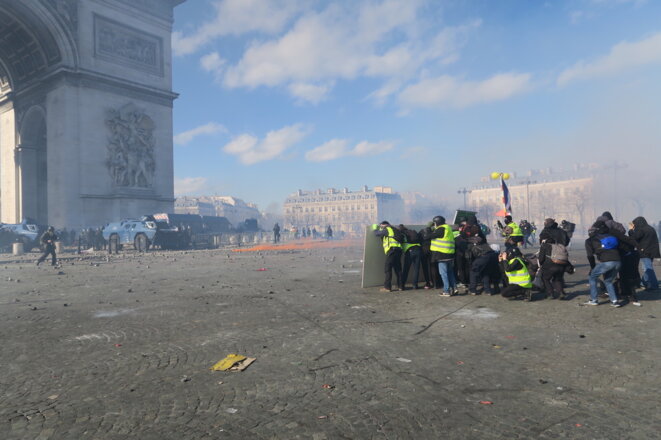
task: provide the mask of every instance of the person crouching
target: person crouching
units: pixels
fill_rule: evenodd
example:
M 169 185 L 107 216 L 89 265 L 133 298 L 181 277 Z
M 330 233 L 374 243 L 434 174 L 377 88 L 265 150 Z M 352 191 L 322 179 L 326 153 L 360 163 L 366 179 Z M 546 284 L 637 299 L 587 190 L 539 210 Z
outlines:
M 532 301 L 532 278 L 529 272 L 526 264 L 518 247 L 513 247 L 500 254 L 499 261 L 505 261 L 505 271 L 508 281 L 508 286 L 501 291 L 501 296 L 512 299 L 521 297 L 526 301 Z

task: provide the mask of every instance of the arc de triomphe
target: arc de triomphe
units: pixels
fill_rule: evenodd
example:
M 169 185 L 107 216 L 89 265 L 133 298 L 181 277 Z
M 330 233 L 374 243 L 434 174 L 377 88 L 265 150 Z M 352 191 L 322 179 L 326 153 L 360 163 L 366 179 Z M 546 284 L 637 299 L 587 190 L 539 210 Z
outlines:
M 174 7 L 186 0 L 0 0 L 0 222 L 16 223 L 25 218 L 59 227 L 86 227 L 147 213 L 172 211 L 173 201 L 172 104 L 177 95 L 172 92 L 171 63 L 171 33 Z

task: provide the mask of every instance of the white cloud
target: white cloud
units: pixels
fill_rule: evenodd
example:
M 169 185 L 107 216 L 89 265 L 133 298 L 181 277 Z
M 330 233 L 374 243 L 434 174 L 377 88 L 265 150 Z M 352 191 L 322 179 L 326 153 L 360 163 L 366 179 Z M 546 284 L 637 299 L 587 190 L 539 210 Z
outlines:
M 291 83 L 288 88 L 291 94 L 301 102 L 306 102 L 316 104 L 324 100 L 327 96 L 333 84 L 317 85 L 306 83 Z
M 573 81 L 590 79 L 617 74 L 626 71 L 652 64 L 661 63 L 661 33 L 657 33 L 645 39 L 633 43 L 627 42 L 622 42 L 612 47 L 611 51 L 606 55 L 589 62 L 583 61 L 578 62 L 573 66 L 561 72 L 557 80 L 558 86 L 563 86 Z
M 263 161 L 273 159 L 279 156 L 288 149 L 298 143 L 307 135 L 309 130 L 301 124 L 294 124 L 296 125 L 287 126 L 279 130 L 271 131 L 261 140 L 254 136 L 247 134 L 240 135 L 234 138 L 227 144 L 223 147 L 223 151 L 229 154 L 237 156 L 240 162 L 246 165 L 251 165 Z
M 445 107 L 462 108 L 477 104 L 504 100 L 526 91 L 531 88 L 531 74 L 504 73 L 495 75 L 483 81 L 466 81 L 447 75 L 424 79 L 417 83 L 406 87 L 399 95 L 398 99 L 403 108 L 409 109 L 416 107 Z
M 204 189 L 207 185 L 207 178 L 201 177 L 188 177 L 184 178 L 174 178 L 174 191 L 176 196 L 197 193 Z
M 199 26 L 197 30 L 188 35 L 178 32 L 173 33 L 172 47 L 175 55 L 185 55 L 194 53 L 206 44 L 219 37 L 230 35 L 240 35 L 248 33 L 274 34 L 280 32 L 296 13 L 301 10 L 304 3 L 302 0 L 220 0 L 214 2 L 215 12 L 214 18 Z
M 197 137 L 201 135 L 208 135 L 218 133 L 223 133 L 227 132 L 226 128 L 222 125 L 214 122 L 209 122 L 209 123 L 199 126 L 195 128 L 178 134 L 174 136 L 174 143 L 178 145 L 186 145 L 193 141 Z
M 469 33 L 481 25 L 481 20 L 474 20 L 462 26 L 450 27 L 427 26 L 421 16 L 426 0 L 372 0 L 361 2 L 332 2 L 319 11 L 311 7 L 299 14 L 288 29 L 274 37 L 252 42 L 235 62 L 226 62 L 214 57 L 204 63 L 205 67 L 222 80 L 222 84 L 229 88 L 283 87 L 299 102 L 317 103 L 325 99 L 337 80 L 353 80 L 360 77 L 383 78 L 387 84 L 373 95 L 375 99 L 383 101 L 430 64 L 446 65 L 459 59 L 457 51 Z
M 349 156 L 355 156 L 353 157 L 378 155 L 393 149 L 394 143 L 384 141 L 375 143 L 364 141 L 357 144 L 352 148 L 349 148 L 349 141 L 342 139 L 333 139 L 307 152 L 305 155 L 306 160 L 313 162 L 321 162 L 333 160 Z
M 205 71 L 210 72 L 221 72 L 224 65 L 225 65 L 226 61 L 222 59 L 218 52 L 212 52 L 200 58 L 200 64 Z

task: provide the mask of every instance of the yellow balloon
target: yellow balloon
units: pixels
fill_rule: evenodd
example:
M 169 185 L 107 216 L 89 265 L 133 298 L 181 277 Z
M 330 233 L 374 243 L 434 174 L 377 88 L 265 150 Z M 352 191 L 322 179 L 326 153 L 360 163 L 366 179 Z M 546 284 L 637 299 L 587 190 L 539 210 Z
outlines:
M 508 173 L 504 173 L 503 175 L 503 179 L 508 180 L 510 178 L 510 174 Z
M 500 173 L 496 172 L 492 172 L 491 174 L 491 178 L 494 179 L 494 180 L 499 178 L 500 177 Z

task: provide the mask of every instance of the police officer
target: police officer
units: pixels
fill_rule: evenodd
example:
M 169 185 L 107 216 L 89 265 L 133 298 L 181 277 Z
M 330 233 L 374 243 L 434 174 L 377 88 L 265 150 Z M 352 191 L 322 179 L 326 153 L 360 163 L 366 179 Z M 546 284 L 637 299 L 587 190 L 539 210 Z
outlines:
M 505 243 L 506 249 L 518 246 L 522 244 L 524 240 L 524 236 L 522 231 L 519 225 L 515 222 L 513 220 L 511 215 L 506 215 L 505 218 L 505 227 L 503 233 L 506 239 Z
M 433 224 L 432 231 L 430 235 L 431 241 L 430 249 L 432 254 L 432 262 L 437 262 L 443 285 L 443 291 L 442 296 L 450 296 L 456 293 L 456 282 L 454 269 L 455 255 L 455 239 L 454 232 L 451 227 L 445 223 L 445 218 L 441 216 L 437 216 L 432 219 Z
M 402 245 L 395 237 L 395 230 L 388 221 L 383 221 L 378 225 L 375 224 L 371 226 L 376 236 L 381 238 L 384 251 L 386 255 L 385 268 L 384 266 L 385 274 L 384 287 L 380 291 L 387 292 L 404 290 L 404 280 L 402 276 L 401 258 L 402 254 Z M 398 288 L 392 289 L 392 273 L 393 269 L 397 278 Z M 397 233 L 398 237 L 401 234 Z
M 55 247 L 55 243 L 58 239 L 53 226 L 49 226 L 46 232 L 43 233 L 40 239 L 41 242 L 44 247 L 44 252 L 41 257 L 37 260 L 36 264 L 37 266 L 41 263 L 47 258 L 49 254 L 52 256 L 51 263 L 54 267 L 57 263 Z

